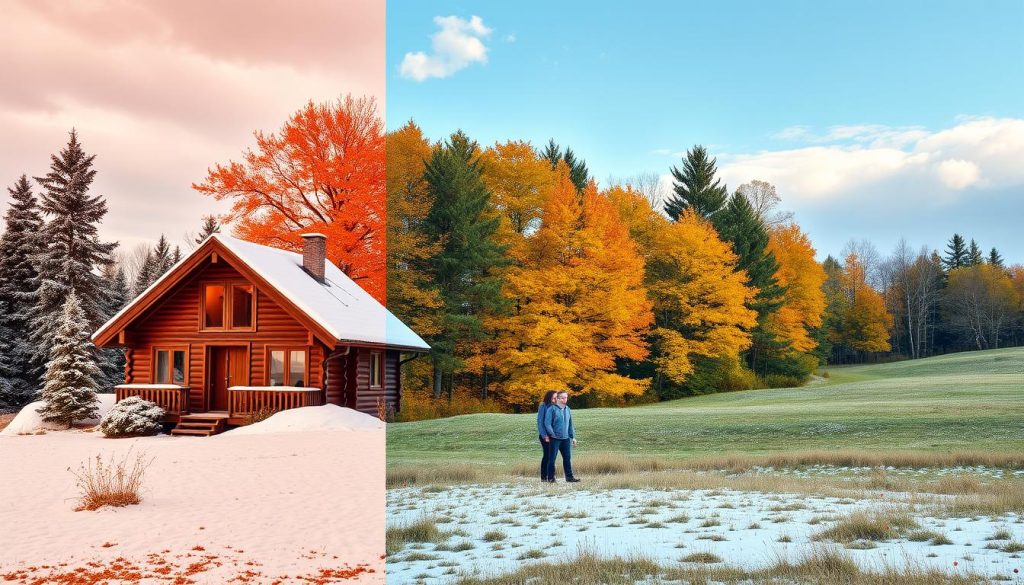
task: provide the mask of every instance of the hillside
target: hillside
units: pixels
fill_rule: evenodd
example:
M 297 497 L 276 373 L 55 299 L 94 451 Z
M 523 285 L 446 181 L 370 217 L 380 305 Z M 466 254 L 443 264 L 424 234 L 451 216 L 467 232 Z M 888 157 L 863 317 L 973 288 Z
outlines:
M 814 386 L 717 394 L 629 408 L 604 408 L 573 411 L 579 440 L 577 457 L 600 453 L 638 453 L 663 457 L 686 458 L 728 453 L 756 454 L 813 449 L 854 449 L 872 451 L 903 449 L 936 452 L 979 450 L 995 453 L 1021 453 L 1024 445 L 1024 347 L 980 352 L 968 352 L 899 363 L 831 368 L 829 381 Z M 539 453 L 535 431 L 535 415 L 477 414 L 436 420 L 388 425 L 388 466 L 457 462 L 487 465 L 533 460 Z

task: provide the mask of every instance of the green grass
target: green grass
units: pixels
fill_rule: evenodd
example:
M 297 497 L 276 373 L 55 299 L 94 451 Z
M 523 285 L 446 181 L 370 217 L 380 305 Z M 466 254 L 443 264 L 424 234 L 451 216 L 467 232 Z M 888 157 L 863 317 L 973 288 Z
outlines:
M 757 455 L 805 450 L 854 450 L 882 452 L 898 449 L 937 453 L 965 450 L 999 453 L 1024 452 L 1024 429 L 1018 424 L 1024 415 L 1024 348 L 1010 348 L 883 364 L 829 368 L 830 376 L 825 383 L 805 387 L 715 394 L 632 408 L 600 408 L 573 411 L 579 443 L 573 459 L 581 460 L 592 454 L 629 454 L 676 459 L 690 459 L 730 453 Z M 519 414 L 476 414 L 429 421 L 391 424 L 388 429 L 388 466 L 444 466 L 456 461 L 474 467 L 510 464 L 538 459 L 534 413 Z

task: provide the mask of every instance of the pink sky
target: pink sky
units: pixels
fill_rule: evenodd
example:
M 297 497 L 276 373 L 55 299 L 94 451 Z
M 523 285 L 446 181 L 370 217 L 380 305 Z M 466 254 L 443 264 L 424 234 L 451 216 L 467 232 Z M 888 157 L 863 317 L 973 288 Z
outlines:
M 289 2 L 266 0 L 154 0 L 140 3 L 121 0 L 85 0 L 73 2 L 4 0 L 0 30 L 0 155 L 1 213 L 7 209 L 7 190 L 21 174 L 40 176 L 48 172 L 49 156 L 66 144 L 68 131 L 74 126 L 87 153 L 96 154 L 93 193 L 106 196 L 109 212 L 101 228 L 101 238 L 120 241 L 124 253 L 140 243 L 154 241 L 161 232 L 185 250 L 185 232 L 198 232 L 202 216 L 227 207 L 193 191 L 190 184 L 204 180 L 208 166 L 240 159 L 243 150 L 254 145 L 253 130 L 274 131 L 307 100 L 329 101 L 347 93 L 374 96 L 383 115 L 385 88 L 384 0 L 305 0 Z

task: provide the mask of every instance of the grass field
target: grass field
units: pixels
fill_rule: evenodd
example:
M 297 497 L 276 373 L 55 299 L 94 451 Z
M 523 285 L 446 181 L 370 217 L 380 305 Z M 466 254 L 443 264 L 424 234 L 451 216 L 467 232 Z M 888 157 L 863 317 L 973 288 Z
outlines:
M 574 460 L 600 455 L 639 454 L 658 458 L 687 460 L 731 454 L 754 456 L 800 451 L 841 450 L 868 453 L 891 453 L 895 450 L 935 454 L 966 451 L 1014 457 L 1024 451 L 1024 347 L 980 352 L 971 352 L 887 364 L 830 368 L 827 382 L 806 387 L 717 394 L 630 408 L 604 408 L 573 411 L 579 444 L 574 453 Z M 538 456 L 535 415 L 483 414 L 388 425 L 388 468 L 444 466 L 459 463 L 507 467 L 519 462 L 533 462 Z

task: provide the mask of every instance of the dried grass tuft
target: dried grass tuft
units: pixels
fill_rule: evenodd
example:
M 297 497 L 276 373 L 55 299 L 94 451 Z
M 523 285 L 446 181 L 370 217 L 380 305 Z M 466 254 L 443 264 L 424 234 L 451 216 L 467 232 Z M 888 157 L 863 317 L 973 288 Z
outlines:
M 81 463 L 77 470 L 68 469 L 76 479 L 76 485 L 81 493 L 76 511 L 86 510 L 91 511 L 106 506 L 120 507 L 137 504 L 141 501 L 140 492 L 142 488 L 145 472 L 153 460 L 142 453 L 136 453 L 134 459 L 130 450 L 120 459 L 114 454 L 110 455 L 109 460 L 98 455 Z

